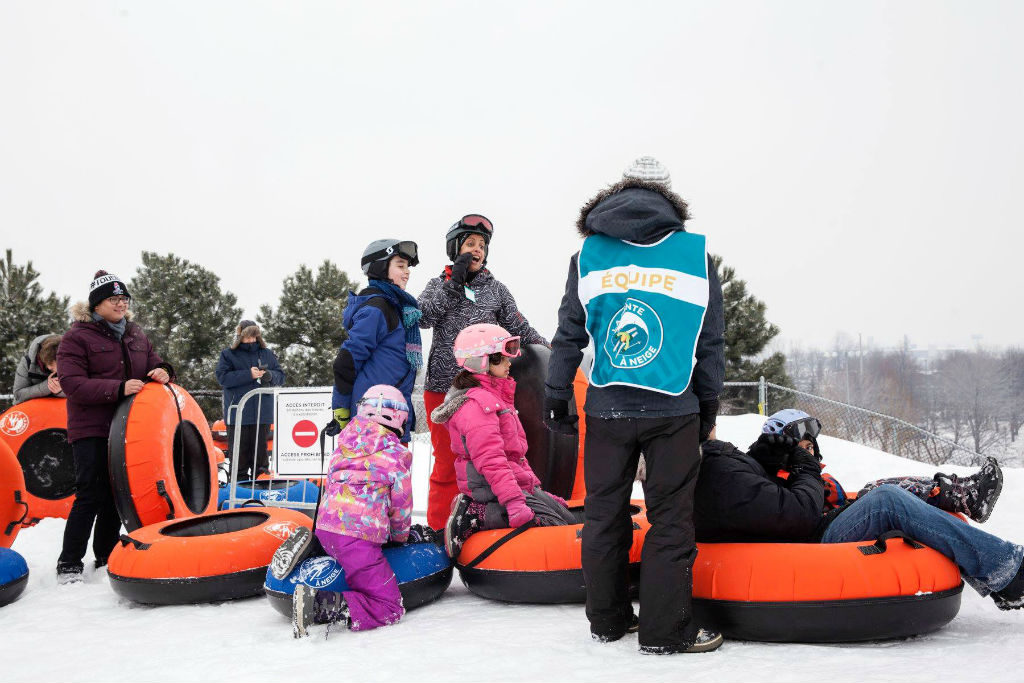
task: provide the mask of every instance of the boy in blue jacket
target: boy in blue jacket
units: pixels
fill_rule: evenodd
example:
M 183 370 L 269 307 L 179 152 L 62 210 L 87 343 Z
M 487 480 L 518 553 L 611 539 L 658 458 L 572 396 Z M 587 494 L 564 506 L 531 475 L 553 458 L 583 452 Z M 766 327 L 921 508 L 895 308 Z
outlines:
M 349 337 L 342 343 L 333 365 L 335 379 L 332 400 L 334 423 L 328 433 L 337 433 L 346 426 L 352 414 L 353 396 L 361 396 L 371 386 L 382 384 L 394 386 L 402 392 L 408 405 L 412 406 L 411 396 L 418 368 L 423 365 L 421 338 L 418 324 L 421 314 L 416 298 L 406 292 L 411 267 L 418 265 L 417 246 L 415 242 L 390 239 L 372 241 L 363 252 L 361 266 L 369 281 L 369 286 L 358 293 L 350 293 L 344 315 L 344 325 Z M 401 441 L 408 443 L 416 419 L 411 408 Z

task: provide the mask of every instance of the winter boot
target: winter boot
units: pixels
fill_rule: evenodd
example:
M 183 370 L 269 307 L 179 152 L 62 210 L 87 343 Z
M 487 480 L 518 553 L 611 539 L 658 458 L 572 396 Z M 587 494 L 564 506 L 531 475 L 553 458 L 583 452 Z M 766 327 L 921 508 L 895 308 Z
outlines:
M 639 629 L 639 619 L 636 614 L 631 611 L 629 618 L 624 626 L 620 626 L 619 629 L 606 631 L 595 631 L 592 626 L 591 636 L 594 641 L 605 643 L 614 642 L 620 639 L 627 633 L 636 633 Z
M 432 543 L 440 545 L 444 545 L 444 534 L 438 532 L 426 525 L 416 524 L 412 524 L 410 530 L 407 542 L 411 544 Z
M 318 590 L 304 584 L 298 584 L 293 595 L 292 613 L 293 637 L 298 638 L 307 636 L 309 627 L 313 624 L 328 624 L 328 634 L 330 625 L 334 623 L 343 623 L 347 626 L 350 620 L 350 613 L 347 603 L 341 593 L 334 591 Z
M 641 645 L 639 649 L 642 654 L 668 654 L 691 653 L 700 653 L 709 652 L 717 649 L 723 644 L 724 640 L 723 636 L 719 633 L 705 628 L 699 628 L 694 644 L 685 649 L 677 649 L 672 647 L 660 646 L 647 646 Z
M 326 624 L 325 638 L 330 635 L 331 624 L 340 623 L 347 627 L 351 624 L 350 610 L 341 592 L 320 590 L 315 595 L 315 623 L 321 623 Z
M 987 463 L 976 473 L 968 477 L 961 478 L 957 475 L 948 475 L 936 472 L 935 479 L 939 486 L 939 492 L 936 498 L 936 504 L 940 509 L 960 513 L 979 523 L 986 522 L 991 515 L 1002 488 L 1003 478 L 1001 470 L 995 458 L 989 458 Z
M 1014 577 L 1004 588 L 999 591 L 991 593 L 991 595 L 998 608 L 1005 611 L 1024 608 L 1024 563 Z
M 58 562 L 56 570 L 58 585 L 64 585 L 83 582 L 83 567 L 82 563 L 63 562 Z
M 460 493 L 452 502 L 451 513 L 445 527 L 445 545 L 447 553 L 453 561 L 457 558 L 464 542 L 469 536 L 480 528 L 479 515 L 470 511 L 470 505 L 474 502 L 468 495 Z
M 279 547 L 275 552 L 270 563 L 270 572 L 277 580 L 283 580 L 304 560 L 311 554 L 313 534 L 309 528 L 302 526 L 296 529 Z

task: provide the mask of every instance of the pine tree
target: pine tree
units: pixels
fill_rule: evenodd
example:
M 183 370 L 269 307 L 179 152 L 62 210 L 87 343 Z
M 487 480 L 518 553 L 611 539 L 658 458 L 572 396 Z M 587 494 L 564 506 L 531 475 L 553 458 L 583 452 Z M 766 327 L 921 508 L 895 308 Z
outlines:
M 13 263 L 12 250 L 7 248 L 4 261 L 0 261 L 0 393 L 12 392 L 15 369 L 32 339 L 39 335 L 51 333 L 63 333 L 68 327 L 68 297 L 59 297 L 52 292 L 44 297 L 42 287 L 37 281 L 39 274 L 29 260 L 23 267 Z
M 326 259 L 319 267 L 316 274 L 303 264 L 294 274 L 285 278 L 279 304 L 276 310 L 268 305 L 262 306 L 257 320 L 262 327 L 265 339 L 274 349 L 286 374 L 288 383 L 293 386 L 333 386 L 333 362 L 340 344 L 348 337 L 343 325 L 343 315 L 349 291 L 357 284 L 334 264 Z
M 736 277 L 734 268 L 724 265 L 721 257 L 712 255 L 712 259 L 723 288 L 725 327 L 725 376 L 727 381 L 756 381 L 763 375 L 768 382 L 789 386 L 790 382 L 785 370 L 785 355 L 779 351 L 763 357 L 763 352 L 771 340 L 779 334 L 779 328 L 765 319 L 766 304 L 748 292 L 746 282 Z M 756 391 L 742 391 L 739 401 L 745 409 L 756 409 Z
M 230 341 L 241 314 L 235 294 L 221 291 L 219 276 L 207 269 L 171 254 L 165 256 L 143 251 L 142 264 L 129 284 L 135 321 L 141 325 L 160 356 L 174 367 L 177 377 L 176 382 L 188 390 L 219 389 L 214 372 L 220 352 Z

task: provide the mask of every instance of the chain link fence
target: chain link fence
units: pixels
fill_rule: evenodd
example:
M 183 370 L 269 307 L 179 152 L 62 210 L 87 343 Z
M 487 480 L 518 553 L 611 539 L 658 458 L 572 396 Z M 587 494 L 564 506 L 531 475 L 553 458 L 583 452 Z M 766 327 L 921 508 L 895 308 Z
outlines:
M 922 462 L 939 465 L 948 463 L 969 466 L 978 466 L 986 462 L 986 457 L 955 441 L 930 432 L 904 420 L 870 410 L 768 382 L 727 382 L 721 398 L 723 414 L 742 414 L 754 412 L 767 415 L 784 408 L 794 408 L 812 415 L 821 421 L 824 434 L 874 448 L 892 454 Z
M 820 419 L 825 434 L 922 462 L 939 465 L 947 463 L 970 466 L 977 466 L 986 462 L 984 456 L 952 440 L 930 432 L 903 420 L 863 408 L 818 396 L 761 380 L 761 382 L 726 382 L 721 398 L 721 413 L 725 415 L 756 413 L 767 415 L 783 408 L 795 408 L 806 412 Z M 222 417 L 221 390 L 198 390 L 192 393 L 208 418 L 212 422 Z M 429 440 L 426 411 L 423 404 L 423 385 L 417 385 L 413 393 L 413 406 L 418 420 L 413 438 L 418 441 Z M 0 395 L 0 411 L 9 407 L 13 399 L 12 395 Z

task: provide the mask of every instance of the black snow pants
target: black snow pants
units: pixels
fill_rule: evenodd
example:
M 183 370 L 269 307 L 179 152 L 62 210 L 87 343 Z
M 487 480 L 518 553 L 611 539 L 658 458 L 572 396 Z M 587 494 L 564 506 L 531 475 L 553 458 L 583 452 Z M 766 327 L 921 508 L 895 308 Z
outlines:
M 94 437 L 75 440 L 71 445 L 76 471 L 76 495 L 65 526 L 62 551 L 58 560 L 59 564 L 81 567 L 91 533 L 93 537 L 93 550 L 95 561 L 105 564 L 119 537 L 121 522 L 114 502 L 108 470 L 108 439 Z
M 648 519 L 651 524 L 643 546 L 641 564 L 639 645 L 673 651 L 683 651 L 694 643 L 697 631 L 692 608 L 692 567 L 697 555 L 693 522 L 694 492 L 700 465 L 698 415 L 666 417 L 609 419 L 587 416 L 584 460 L 586 489 L 585 518 L 582 540 L 582 565 L 587 591 L 586 612 L 593 635 L 614 640 L 624 633 L 632 615 L 628 581 L 628 556 L 633 534 L 628 502 L 641 452 L 645 455 L 647 472 L 644 488 Z

